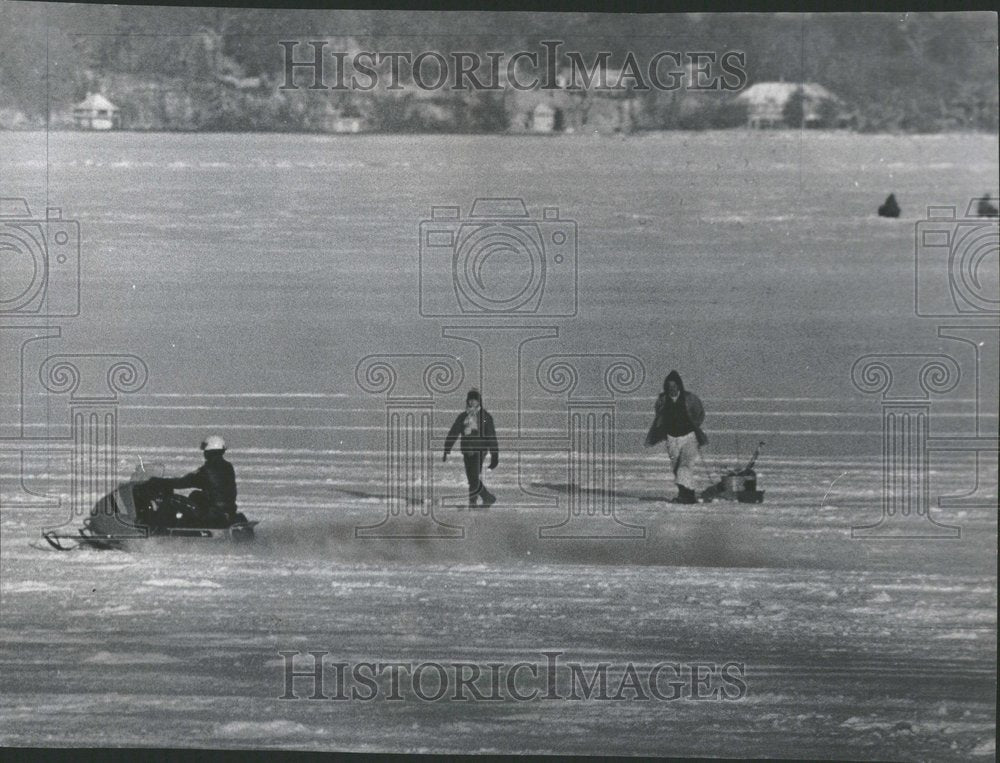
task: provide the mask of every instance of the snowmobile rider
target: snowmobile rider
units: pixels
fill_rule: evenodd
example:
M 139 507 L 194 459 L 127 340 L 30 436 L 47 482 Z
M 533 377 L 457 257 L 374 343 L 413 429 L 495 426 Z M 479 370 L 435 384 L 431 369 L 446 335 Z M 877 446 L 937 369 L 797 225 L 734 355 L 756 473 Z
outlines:
M 174 489 L 198 488 L 187 497 L 195 506 L 199 520 L 205 521 L 207 526 L 228 526 L 236 520 L 237 507 L 236 503 L 237 489 L 234 468 L 224 457 L 226 445 L 222 437 L 214 435 L 206 438 L 200 445 L 205 461 L 200 468 L 181 477 L 175 478 L 154 478 L 150 481 L 157 485 Z
M 698 502 L 694 488 L 696 482 L 695 467 L 700 456 L 699 449 L 709 441 L 701 428 L 705 414 L 701 400 L 694 393 L 685 390 L 681 377 L 676 370 L 672 370 L 665 379 L 662 393 L 658 397 L 655 407 L 656 417 L 646 437 L 645 446 L 652 446 L 666 439 L 678 492 L 673 503 L 692 504 Z
M 444 447 L 443 461 L 447 461 L 448 456 L 458 438 L 462 437 L 460 448 L 463 455 L 469 491 L 469 508 L 475 508 L 478 496 L 482 498 L 484 509 L 496 503 L 496 497 L 487 488 L 480 477 L 487 450 L 491 456 L 488 469 L 493 470 L 498 464 L 498 445 L 493 418 L 482 406 L 480 394 L 476 389 L 471 389 L 467 394 L 465 411 L 459 414 L 448 432 Z

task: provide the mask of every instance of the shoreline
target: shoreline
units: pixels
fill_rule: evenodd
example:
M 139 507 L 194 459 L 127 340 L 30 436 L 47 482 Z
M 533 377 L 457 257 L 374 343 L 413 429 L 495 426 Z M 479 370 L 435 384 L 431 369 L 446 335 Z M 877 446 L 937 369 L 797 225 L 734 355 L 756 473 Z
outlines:
M 935 132 L 920 132 L 858 131 L 833 128 L 783 129 L 760 129 L 741 127 L 694 130 L 677 129 L 663 130 L 638 130 L 630 132 L 605 132 L 599 131 L 555 132 L 547 133 L 524 131 L 512 132 L 390 131 L 334 132 L 295 130 L 256 130 L 234 131 L 198 130 L 133 130 L 125 129 L 103 130 L 81 130 L 69 127 L 48 128 L 40 127 L 10 129 L 0 127 L 0 134 L 132 134 L 155 135 L 224 135 L 228 136 L 261 135 L 292 135 L 345 138 L 400 136 L 461 137 L 525 137 L 545 139 L 594 137 L 603 138 L 634 138 L 677 134 L 686 135 L 744 134 L 755 135 L 789 135 L 800 137 L 805 134 L 818 136 L 847 135 L 858 137 L 940 137 L 995 136 L 995 132 L 987 130 L 962 130 Z

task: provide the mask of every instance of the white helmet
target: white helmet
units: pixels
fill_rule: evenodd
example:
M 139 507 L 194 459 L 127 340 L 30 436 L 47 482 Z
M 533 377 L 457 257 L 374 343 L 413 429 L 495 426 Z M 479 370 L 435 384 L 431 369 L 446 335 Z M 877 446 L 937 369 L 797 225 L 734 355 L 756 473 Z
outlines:
M 201 450 L 206 451 L 223 451 L 227 448 L 224 440 L 221 436 L 213 435 L 206 438 L 200 445 Z

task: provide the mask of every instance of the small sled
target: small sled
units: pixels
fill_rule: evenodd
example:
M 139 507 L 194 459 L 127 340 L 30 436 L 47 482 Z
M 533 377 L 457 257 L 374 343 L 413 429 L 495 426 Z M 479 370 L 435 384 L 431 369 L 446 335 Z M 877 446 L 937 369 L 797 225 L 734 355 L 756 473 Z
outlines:
M 65 551 L 86 547 L 101 550 L 126 550 L 133 542 L 154 539 L 187 539 L 245 543 L 253 541 L 258 521 L 251 521 L 238 511 L 228 524 L 217 523 L 213 526 L 207 526 L 196 505 L 185 496 L 177 495 L 154 480 L 150 481 L 141 465 L 130 481 L 121 483 L 117 488 L 98 500 L 76 534 L 47 530 L 41 536 L 54 550 Z
M 718 499 L 748 503 L 763 503 L 764 491 L 757 490 L 757 475 L 753 468 L 759 455 L 761 449 L 765 443 L 761 440 L 747 465 L 741 469 L 727 471 L 718 482 L 703 491 L 700 496 L 701 500 L 707 503 Z

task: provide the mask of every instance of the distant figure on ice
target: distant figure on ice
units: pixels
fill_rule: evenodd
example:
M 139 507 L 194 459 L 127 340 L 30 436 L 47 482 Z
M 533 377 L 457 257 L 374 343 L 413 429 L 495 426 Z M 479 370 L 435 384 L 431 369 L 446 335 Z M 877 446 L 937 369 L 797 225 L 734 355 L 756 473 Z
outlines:
M 978 200 L 977 209 L 977 215 L 983 217 L 998 217 L 998 208 L 991 203 L 991 198 L 989 193 L 988 193 Z
M 458 415 L 447 435 L 444 447 L 443 461 L 447 461 L 448 456 L 458 438 L 461 437 L 461 445 L 469 491 L 469 508 L 475 508 L 478 496 L 482 498 L 484 509 L 496 503 L 496 497 L 487 488 L 480 477 L 486 454 L 490 454 L 489 470 L 495 469 L 498 462 L 498 445 L 493 418 L 482 406 L 480 394 L 476 389 L 471 389 L 467 394 L 465 411 Z
M 879 217 L 896 218 L 900 216 L 901 210 L 895 197 L 894 194 L 890 194 L 882 205 L 878 207 L 878 213 Z
M 150 483 L 175 489 L 198 488 L 187 497 L 194 505 L 199 520 L 203 520 L 205 527 L 227 527 L 236 520 L 237 508 L 236 500 L 237 490 L 234 468 L 224 457 L 226 445 L 221 436 L 214 435 L 206 438 L 200 445 L 205 460 L 200 468 L 181 477 L 173 478 L 151 478 Z
M 645 444 L 649 448 L 665 439 L 678 490 L 674 503 L 692 504 L 697 502 L 695 467 L 700 457 L 700 448 L 708 443 L 708 438 L 701 429 L 705 415 L 702 403 L 694 393 L 685 390 L 681 377 L 676 370 L 672 370 L 665 379 L 663 389 L 655 404 L 656 417 L 646 437 Z

